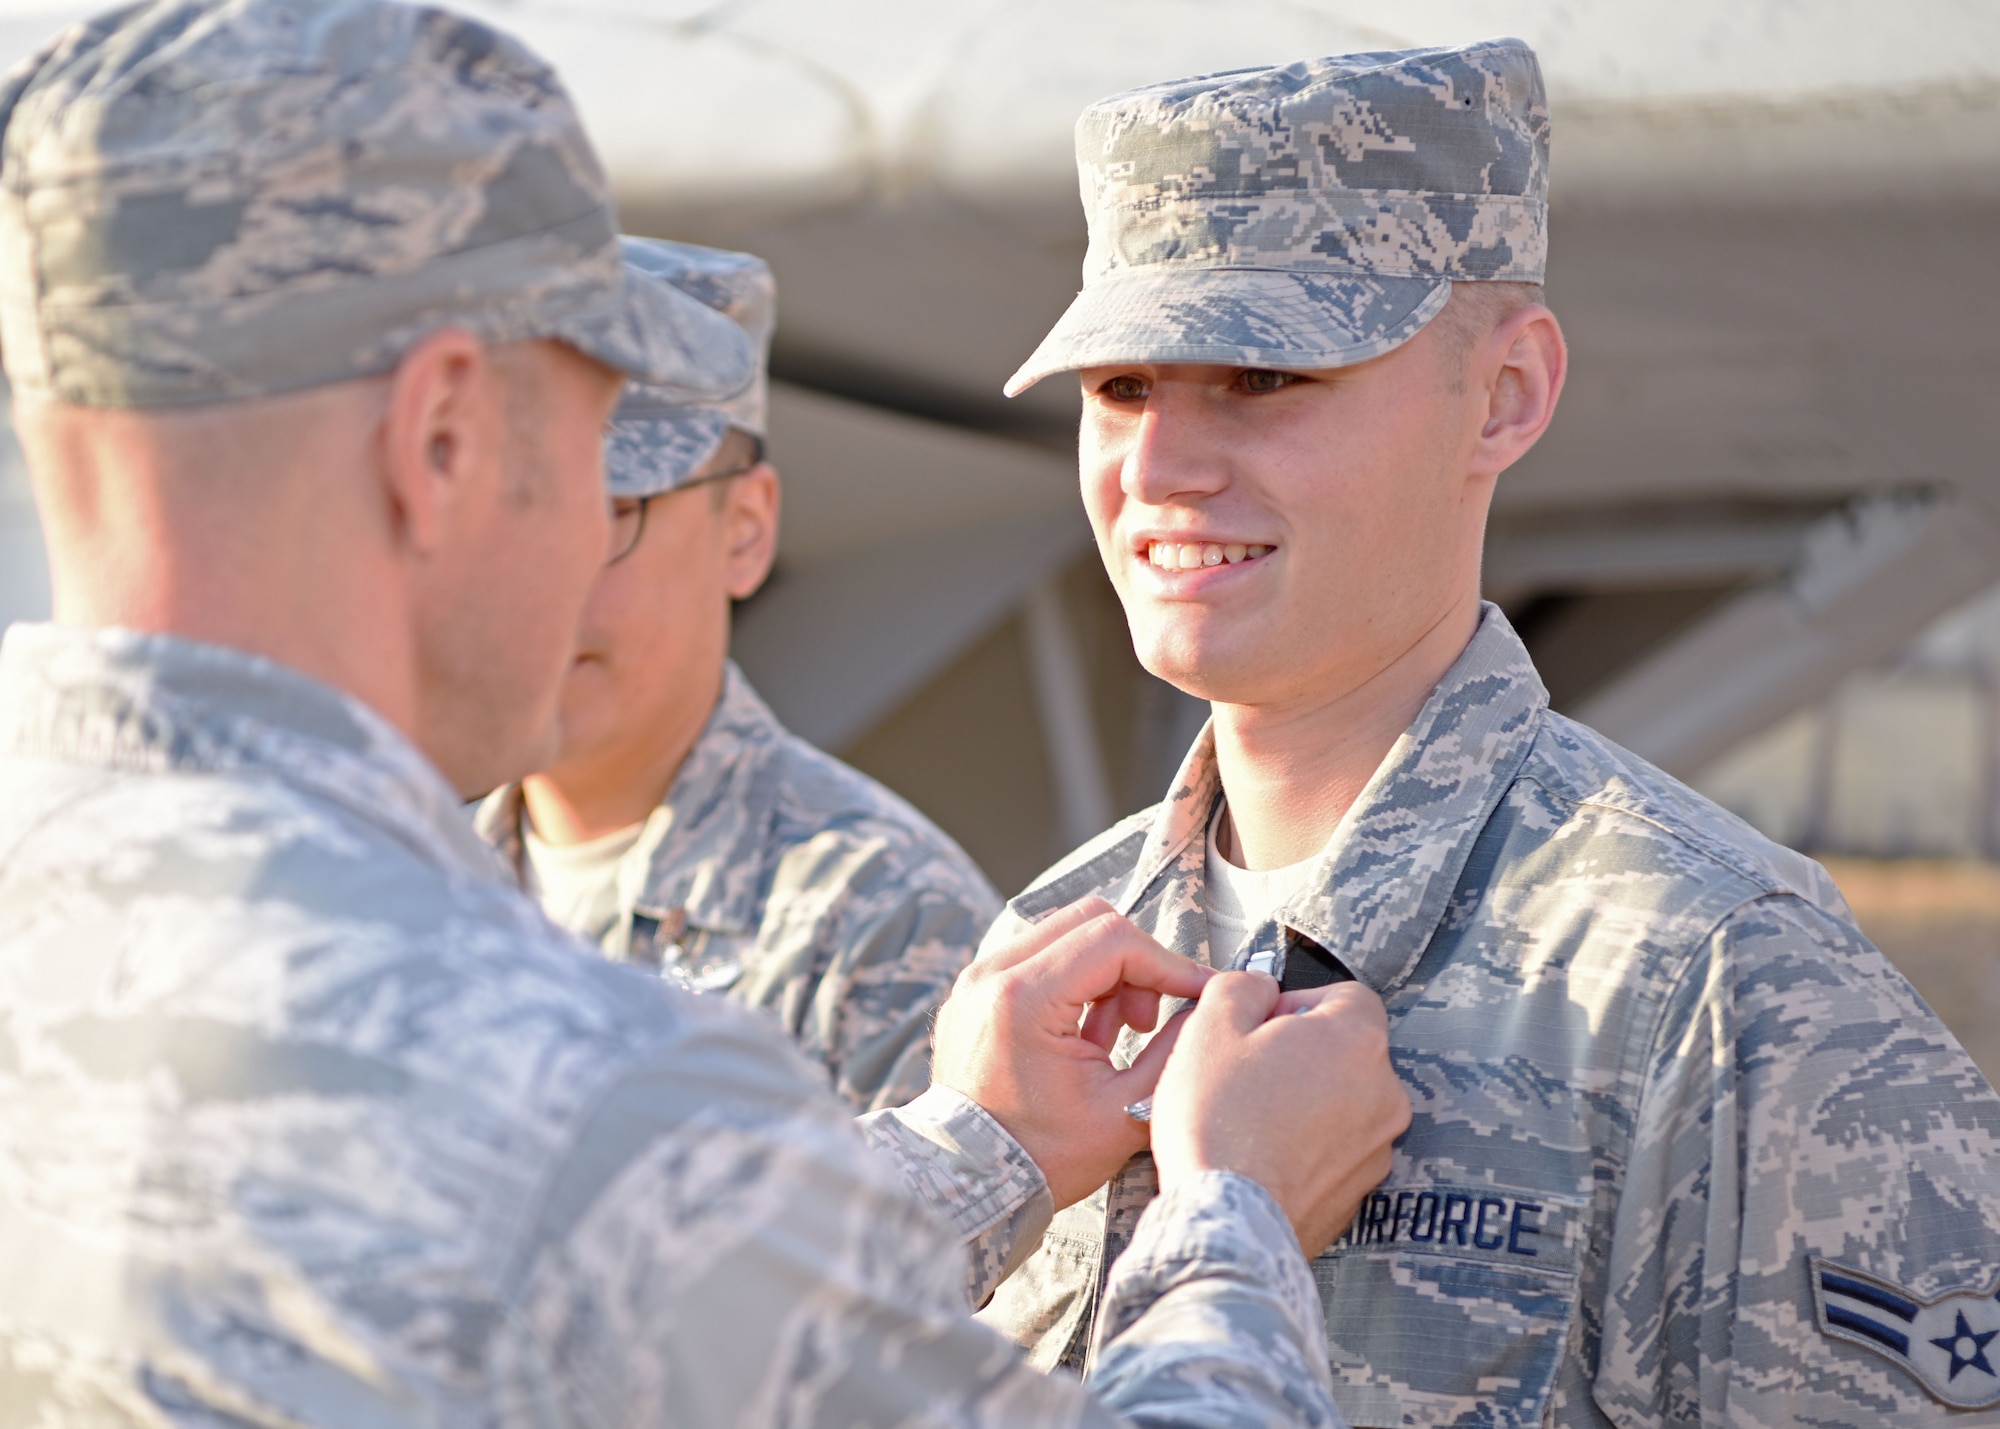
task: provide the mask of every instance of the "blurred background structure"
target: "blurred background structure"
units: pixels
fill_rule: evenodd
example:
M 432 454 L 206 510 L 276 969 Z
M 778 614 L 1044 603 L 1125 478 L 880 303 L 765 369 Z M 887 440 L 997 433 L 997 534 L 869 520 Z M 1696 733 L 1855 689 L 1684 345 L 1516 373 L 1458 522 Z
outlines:
M 780 279 L 773 450 L 787 481 L 784 535 L 774 580 L 739 613 L 737 657 L 791 726 L 898 788 L 953 833 L 1007 890 L 1088 834 L 1158 796 L 1205 711 L 1138 669 L 1074 493 L 1074 387 L 1052 380 L 1010 404 L 999 387 L 1075 292 L 1084 239 L 1068 136 L 1084 103 L 1137 82 L 1304 56 L 1521 34 L 1542 53 L 1554 109 L 1550 298 L 1573 342 L 1573 378 L 1549 438 L 1502 483 L 1488 550 L 1487 585 L 1533 649 L 1557 705 L 1705 789 L 1774 835 L 1817 852 L 1940 864 L 1838 864 L 1865 924 L 1913 970 L 1949 943 L 1953 982 L 1923 982 L 1971 1042 L 2000 1073 L 2000 715 L 2000 477 L 1994 430 L 2000 387 L 2000 7 L 1983 0 L 1685 0 L 1671 8 L 1600 0 L 1154 0 L 1143 9 L 1036 0 L 481 0 L 463 6 L 525 36 L 565 74 L 605 155 L 632 230 L 758 251 Z M 32 513 L 11 454 L 0 477 L 0 621 L 47 607 Z M 0 3 L 0 56 L 11 62 L 90 8 Z

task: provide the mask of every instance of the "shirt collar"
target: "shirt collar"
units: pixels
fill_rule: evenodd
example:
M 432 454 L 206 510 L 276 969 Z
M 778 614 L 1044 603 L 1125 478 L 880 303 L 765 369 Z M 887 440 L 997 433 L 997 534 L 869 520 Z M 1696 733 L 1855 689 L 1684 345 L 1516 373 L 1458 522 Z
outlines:
M 684 908 L 688 926 L 729 934 L 749 934 L 757 929 L 765 860 L 779 792 L 771 757 L 786 731 L 732 662 L 728 662 L 718 703 L 631 857 L 646 859 L 647 877 L 637 906 L 655 915 Z
M 1547 695 L 1524 645 L 1497 607 L 1486 603 L 1478 629 L 1341 821 L 1299 890 L 1276 914 L 1279 921 L 1328 950 L 1362 982 L 1383 993 L 1407 977 L 1440 921 L 1475 841 L 1524 763 L 1547 706 Z M 1149 829 L 1123 907 L 1133 907 L 1162 875 L 1201 881 L 1208 821 L 1222 791 L 1214 760 L 1212 728 L 1204 728 Z
M 687 927 L 742 935 L 756 930 L 765 852 L 778 794 L 769 756 L 785 731 L 733 662 L 726 663 L 718 702 L 677 773 L 662 804 L 651 812 L 639 839 L 620 866 L 621 901 L 659 919 L 684 916 Z M 511 785 L 486 798 L 475 815 L 476 828 L 519 876 L 523 862 L 521 832 L 525 811 L 519 785 Z
M 503 871 L 463 818 L 461 800 L 426 757 L 397 730 L 362 703 L 324 683 L 261 656 L 177 637 L 118 629 L 16 623 L 0 644 L 0 755 L 51 759 L 110 770 L 254 775 L 278 780 L 383 829 L 422 857 L 483 881 L 500 881 Z

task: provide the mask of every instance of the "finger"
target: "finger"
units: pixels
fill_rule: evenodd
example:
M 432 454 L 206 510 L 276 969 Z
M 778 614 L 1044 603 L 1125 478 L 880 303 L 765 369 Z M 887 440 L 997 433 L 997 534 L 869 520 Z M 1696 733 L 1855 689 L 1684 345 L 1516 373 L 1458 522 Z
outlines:
M 1191 1004 L 1166 1019 L 1166 1026 L 1150 1037 L 1130 1066 L 1113 1072 L 1104 1083 L 1104 1094 L 1122 1107 L 1129 1107 L 1141 1097 L 1149 1097 L 1160 1084 L 1160 1077 L 1188 1025 L 1188 1016 L 1194 1009 Z
M 1269 1019 L 1280 997 L 1278 981 L 1265 973 L 1231 972 L 1216 975 L 1203 990 L 1196 1008 L 1196 1018 L 1206 1026 L 1221 1025 L 1240 1035 L 1247 1035 Z
M 1152 1094 L 1171 1055 L 1189 1021 L 1189 1016 L 1194 1009 L 1190 1006 L 1182 1009 L 1169 1019 L 1164 1027 L 1151 1037 L 1129 1067 L 1118 1072 L 1108 1081 L 1123 1105 Z
M 1274 1017 L 1294 1014 L 1318 1007 L 1333 999 L 1351 999 L 1352 993 L 1341 989 L 1358 989 L 1362 986 L 1357 983 L 1335 983 L 1302 990 L 1283 992 L 1273 1013 Z
M 1150 1032 L 1157 1025 L 1160 994 L 1156 991 L 1122 985 L 1108 996 L 1094 1001 L 1086 1012 L 1080 1029 L 1081 1035 L 1108 1052 L 1115 1044 L 1123 1029 L 1128 1027 L 1139 1033 Z
M 1136 989 L 1174 996 L 1196 997 L 1213 974 L 1211 969 L 1167 949 L 1115 912 L 1089 921 L 1053 943 L 1041 954 L 1038 970 L 1045 994 L 1061 1003 L 1074 1004 L 1080 1017 L 1082 1005 L 1107 998 L 1123 984 Z
M 1115 996 L 1091 1002 L 1085 1013 L 1079 1030 L 1082 1037 L 1108 1053 L 1116 1043 L 1123 1022 L 1119 997 Z
M 1095 919 L 1117 914 L 1111 904 L 1100 896 L 1088 895 L 1045 916 L 1039 920 L 1022 928 L 979 960 L 993 971 L 999 971 L 1016 965 L 1038 954 L 1055 942 Z
M 1322 1003 L 1331 989 L 1329 985 L 1314 988 L 1281 993 L 1272 1016 L 1278 1017 L 1305 1012 Z
M 1138 1032 L 1149 1032 L 1157 1026 L 1161 994 L 1154 990 L 1127 986 L 1118 994 L 1119 1015 L 1124 1025 Z
M 1358 1019 L 1363 1023 L 1387 1028 L 1386 1012 L 1379 997 L 1372 990 L 1357 982 L 1346 982 L 1281 995 L 1274 1016 L 1303 1012 Z

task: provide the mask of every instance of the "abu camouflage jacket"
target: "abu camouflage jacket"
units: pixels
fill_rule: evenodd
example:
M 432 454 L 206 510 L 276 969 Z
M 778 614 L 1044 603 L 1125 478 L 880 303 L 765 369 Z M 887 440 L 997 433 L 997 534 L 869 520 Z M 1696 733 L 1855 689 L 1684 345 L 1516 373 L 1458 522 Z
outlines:
M 1161 805 L 1116 825 L 1012 902 L 1009 923 L 1098 892 L 1183 954 L 1226 967 L 1267 953 L 1279 972 L 1309 942 L 1382 995 L 1390 1012 L 1392 1056 L 1415 1106 L 1389 1175 L 1343 1238 L 1315 1263 L 1338 1404 L 1356 1426 L 1809 1426 L 1820 1429 L 1991 1422 L 2000 1411 L 2000 1289 L 2000 1099 L 1916 993 L 1855 928 L 1825 873 L 1598 735 L 1550 711 L 1524 647 L 1491 606 L 1477 634 L 1344 819 L 1303 888 L 1238 948 L 1209 948 L 1203 889 L 1206 831 L 1221 791 L 1205 733 Z M 1107 1268 L 1132 1235 L 1156 1182 L 1143 1155 L 1093 1198 L 1057 1216 L 1039 1252 L 999 1290 L 983 1318 L 1027 1345 L 1039 1366 L 1087 1366 Z
M 1047 1220 L 1048 1194 L 1038 1168 L 985 1112 L 942 1088 L 863 1121 L 863 1132 L 777 1032 L 739 1009 L 588 956 L 513 888 L 434 767 L 372 711 L 314 680 L 238 651 L 134 632 L 14 625 L 0 648 L 0 1421 L 6 1424 L 606 1429 L 610 1426 L 1109 1425 L 1119 1413 L 1159 1426 L 1333 1425 L 1308 1267 L 1276 1202 L 1241 1176 L 1197 1176 L 1140 1226 L 1104 1300 L 1117 1329 L 1089 1389 L 1036 1374 L 965 1311 Z
M 717 991 L 773 1015 L 857 1111 L 906 1103 L 929 1086 L 929 1021 L 1002 905 L 988 881 L 958 846 L 900 797 L 785 730 L 732 662 L 714 713 L 619 869 L 620 918 L 600 941 L 604 956 L 657 971 L 697 991 Z M 521 791 L 512 785 L 487 798 L 477 814 L 477 828 L 521 875 Z

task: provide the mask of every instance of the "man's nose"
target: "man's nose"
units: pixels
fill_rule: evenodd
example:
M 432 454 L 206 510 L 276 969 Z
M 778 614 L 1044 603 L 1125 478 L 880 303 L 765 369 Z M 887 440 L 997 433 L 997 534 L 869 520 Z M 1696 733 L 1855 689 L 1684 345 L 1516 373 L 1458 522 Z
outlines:
M 1212 495 L 1229 483 L 1229 453 L 1202 417 L 1198 404 L 1179 399 L 1175 394 L 1156 392 L 1136 427 L 1121 468 L 1121 484 L 1128 497 L 1148 505 L 1165 505 L 1177 499 Z

